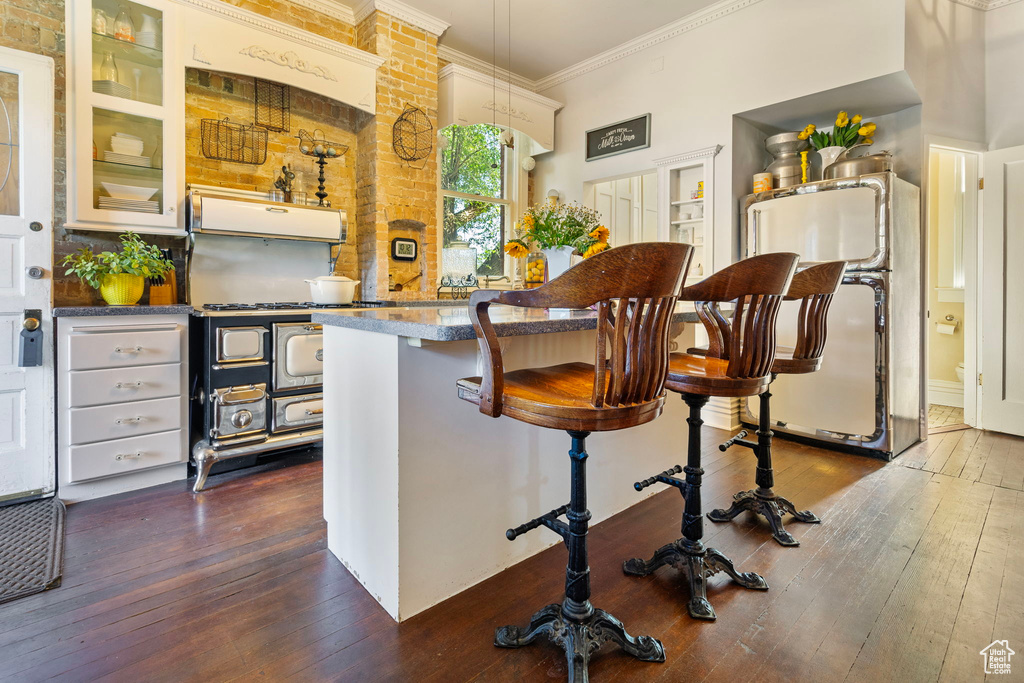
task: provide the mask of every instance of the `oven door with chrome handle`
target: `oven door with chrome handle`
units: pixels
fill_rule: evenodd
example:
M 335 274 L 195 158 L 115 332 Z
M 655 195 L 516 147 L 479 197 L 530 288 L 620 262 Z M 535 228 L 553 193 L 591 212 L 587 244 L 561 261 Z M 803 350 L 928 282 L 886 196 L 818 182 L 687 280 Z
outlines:
M 234 363 L 260 361 L 265 361 L 264 344 L 264 339 L 268 330 L 261 326 L 252 326 L 250 327 L 221 327 L 216 330 L 216 363 Z
M 298 323 L 274 323 L 274 389 L 278 390 L 321 385 L 323 380 L 323 333 L 321 325 L 304 322 Z
M 213 428 L 210 436 L 214 438 L 232 437 L 266 430 L 267 395 L 265 383 L 216 389 L 211 396 L 213 407 Z
M 298 396 L 273 398 L 273 419 L 271 431 L 275 433 L 292 429 L 305 428 L 322 425 L 323 409 L 323 402 L 321 393 Z

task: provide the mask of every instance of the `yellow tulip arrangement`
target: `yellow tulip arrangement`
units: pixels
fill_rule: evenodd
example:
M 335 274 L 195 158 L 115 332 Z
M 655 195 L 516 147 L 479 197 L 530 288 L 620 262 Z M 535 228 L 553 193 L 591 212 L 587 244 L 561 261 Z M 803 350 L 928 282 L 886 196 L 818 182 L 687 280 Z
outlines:
M 575 252 L 587 258 L 608 248 L 609 231 L 600 221 L 600 214 L 594 210 L 575 204 L 561 204 L 547 203 L 530 207 L 521 217 L 516 227 L 516 236 L 504 246 L 504 251 L 514 258 L 526 257 L 530 250 L 530 244 L 535 244 L 544 249 L 568 246 L 573 248 Z
M 831 132 L 817 131 L 813 124 L 808 125 L 798 136 L 800 140 L 809 140 L 816 150 L 834 146 L 850 147 L 858 143 L 873 144 L 872 136 L 876 130 L 876 124 L 870 122 L 862 123 L 863 118 L 859 114 L 849 117 L 846 111 L 840 111 L 837 116 L 835 124 Z

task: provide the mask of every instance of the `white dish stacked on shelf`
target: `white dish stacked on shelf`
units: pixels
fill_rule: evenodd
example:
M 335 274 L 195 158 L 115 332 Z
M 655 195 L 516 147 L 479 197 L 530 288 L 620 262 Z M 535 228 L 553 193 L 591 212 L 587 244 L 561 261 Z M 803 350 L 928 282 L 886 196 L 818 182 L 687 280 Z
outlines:
M 93 80 L 93 90 L 97 93 L 130 99 L 131 93 L 129 86 L 110 80 Z
M 157 48 L 158 44 L 157 36 L 155 32 L 145 31 L 141 31 L 136 34 L 136 44 L 149 48 Z
M 151 157 L 145 156 L 126 154 L 121 154 L 108 150 L 104 150 L 104 161 L 148 168 L 152 167 L 152 161 Z
M 142 187 L 118 184 L 104 181 L 100 183 L 110 196 L 98 196 L 98 207 L 102 209 L 119 210 L 125 210 L 149 213 L 160 213 L 160 201 L 151 200 L 152 196 L 156 194 L 159 188 Z
M 144 144 L 140 137 L 135 136 L 120 132 L 111 135 L 110 142 L 110 146 L 112 151 L 118 154 L 126 155 L 141 156 L 143 152 Z

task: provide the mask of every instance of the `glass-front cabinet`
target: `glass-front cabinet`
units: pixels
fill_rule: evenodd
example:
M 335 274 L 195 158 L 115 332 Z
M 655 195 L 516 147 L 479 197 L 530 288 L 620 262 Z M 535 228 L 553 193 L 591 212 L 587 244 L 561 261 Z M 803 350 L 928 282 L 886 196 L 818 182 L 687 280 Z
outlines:
M 71 0 L 68 6 L 70 54 L 69 160 L 68 165 L 69 207 L 68 227 L 95 230 L 134 230 L 147 233 L 185 234 L 181 206 L 184 190 L 184 68 L 175 40 L 168 39 L 178 32 L 178 6 L 168 1 Z
M 695 249 L 687 280 L 689 284 L 698 281 L 714 272 L 714 159 L 722 146 L 715 146 L 682 154 L 655 160 L 659 176 L 659 240 L 691 244 Z

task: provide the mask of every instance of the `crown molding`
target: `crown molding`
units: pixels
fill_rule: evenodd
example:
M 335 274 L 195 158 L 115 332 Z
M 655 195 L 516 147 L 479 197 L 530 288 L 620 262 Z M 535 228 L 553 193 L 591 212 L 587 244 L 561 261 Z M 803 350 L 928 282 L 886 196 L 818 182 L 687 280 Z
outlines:
M 250 11 L 242 9 L 218 0 L 176 0 L 179 4 L 186 5 L 236 23 L 277 35 L 350 61 L 362 64 L 377 70 L 386 60 L 377 55 L 337 42 Z
M 355 24 L 361 22 L 374 11 L 383 12 L 410 25 L 421 29 L 437 36 L 441 36 L 449 27 L 449 23 L 398 0 L 364 0 L 354 7 Z
M 458 64 L 451 63 L 441 69 L 438 73 L 438 80 L 442 81 L 454 76 L 459 76 L 472 80 L 489 88 L 494 88 L 498 93 L 509 94 L 531 101 L 553 111 L 557 111 L 564 106 L 561 102 L 543 96 L 533 91 L 494 77 L 490 74 L 481 72 Z
M 291 3 L 331 17 L 339 21 L 354 26 L 356 22 L 354 12 L 352 8 L 335 0 L 289 0 Z
M 536 91 L 536 83 L 532 80 L 500 67 L 496 67 L 491 63 L 473 56 L 443 45 L 438 46 L 438 59 L 486 74 L 494 74 L 501 80 L 527 90 Z
M 663 27 L 647 33 L 611 49 L 575 64 L 536 81 L 536 90 L 542 91 L 624 58 L 645 49 L 700 27 L 762 1 L 760 0 L 722 0 L 713 5 L 688 15 Z
M 672 166 L 687 161 L 704 158 L 710 158 L 715 156 L 723 149 L 722 145 L 716 145 L 653 160 L 656 166 Z
M 1019 2 L 1022 0 L 950 0 L 951 2 L 965 6 L 982 11 L 989 11 Z

